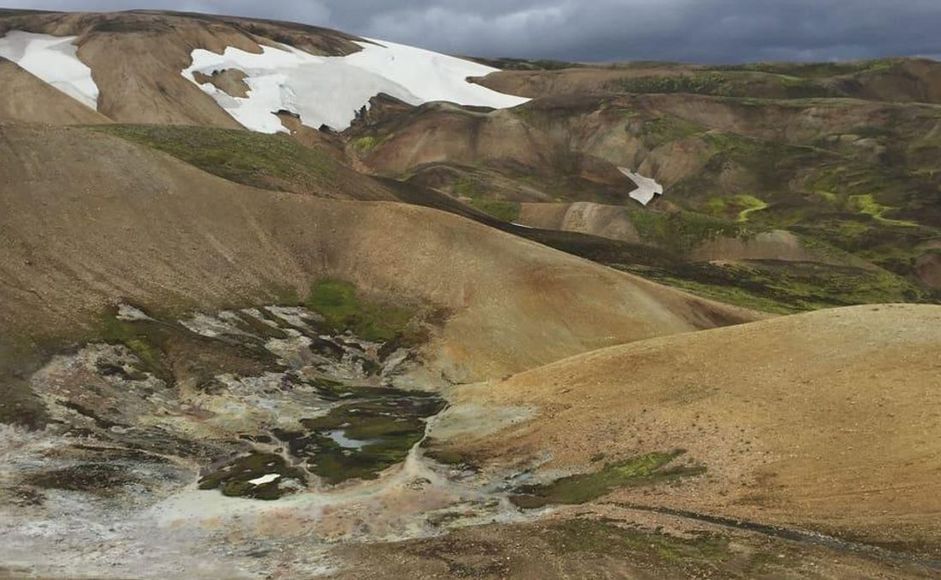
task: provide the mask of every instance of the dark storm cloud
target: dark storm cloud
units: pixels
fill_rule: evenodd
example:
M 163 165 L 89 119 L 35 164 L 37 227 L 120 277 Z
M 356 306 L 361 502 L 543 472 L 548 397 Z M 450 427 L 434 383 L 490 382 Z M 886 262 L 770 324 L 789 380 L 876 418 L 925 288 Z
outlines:
M 821 60 L 863 58 L 896 55 L 941 55 L 941 0 L 328 0 L 90 0 L 6 0 L 9 7 L 80 10 L 114 10 L 145 7 L 234 14 L 300 21 L 341 29 L 353 33 L 417 45 L 451 53 L 579 60 L 666 60 L 716 62 L 767 60 Z

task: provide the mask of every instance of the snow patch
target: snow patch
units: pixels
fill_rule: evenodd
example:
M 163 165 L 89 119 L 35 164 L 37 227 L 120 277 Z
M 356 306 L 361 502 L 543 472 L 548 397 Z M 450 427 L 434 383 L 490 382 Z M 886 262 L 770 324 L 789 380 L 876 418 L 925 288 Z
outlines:
M 77 47 L 74 43 L 77 37 L 62 37 L 18 31 L 10 31 L 0 39 L 0 56 L 13 62 L 28 72 L 90 108 L 96 111 L 99 90 L 92 77 L 91 69 L 77 58 Z
M 254 54 L 232 47 L 227 48 L 222 55 L 202 49 L 193 50 L 191 67 L 182 71 L 183 76 L 197 85 L 246 128 L 263 133 L 288 132 L 275 113 L 285 111 L 300 115 L 302 123 L 315 129 L 325 125 L 341 132 L 349 127 L 360 109 L 379 93 L 384 93 L 413 105 L 434 101 L 448 101 L 463 105 L 509 108 L 524 103 L 530 99 L 503 94 L 467 81 L 467 77 L 488 75 L 498 69 L 425 50 L 397 44 L 371 40 L 357 43 L 363 51 L 343 57 L 315 56 L 288 45 L 262 46 L 262 54 Z M 211 76 L 215 71 L 238 70 L 248 75 L 245 80 L 250 89 L 247 98 L 233 97 L 209 83 L 199 84 L 194 77 L 196 72 Z
M 250 480 L 247 482 L 253 485 L 258 486 L 266 484 L 271 483 L 279 479 L 282 476 L 279 474 L 268 474 L 258 478 Z
M 657 195 L 662 195 L 664 191 L 663 186 L 651 178 L 645 177 L 626 168 L 621 167 L 617 168 L 626 176 L 633 181 L 637 188 L 628 195 L 646 207 L 653 199 Z

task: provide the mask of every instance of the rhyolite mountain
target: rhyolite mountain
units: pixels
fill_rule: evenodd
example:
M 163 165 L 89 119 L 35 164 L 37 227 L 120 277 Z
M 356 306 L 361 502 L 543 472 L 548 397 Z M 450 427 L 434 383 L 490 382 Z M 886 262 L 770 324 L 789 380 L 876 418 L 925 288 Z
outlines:
M 0 10 L 0 578 L 515 577 L 931 577 L 941 571 L 941 420 L 941 64 L 920 58 L 845 63 L 706 66 L 652 63 L 593 64 L 461 58 L 306 25 L 200 14 L 137 11 L 103 14 Z

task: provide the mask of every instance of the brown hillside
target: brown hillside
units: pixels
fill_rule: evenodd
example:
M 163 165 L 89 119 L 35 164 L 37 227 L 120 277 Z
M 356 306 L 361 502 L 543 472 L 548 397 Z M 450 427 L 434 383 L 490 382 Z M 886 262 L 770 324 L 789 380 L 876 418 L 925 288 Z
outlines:
M 399 204 L 330 201 L 237 186 L 146 148 L 89 130 L 3 127 L 2 157 L 16 160 L 0 167 L 0 182 L 16 186 L 2 188 L 0 219 L 9 250 L 1 257 L 0 317 L 7 337 L 76 334 L 108 304 L 121 297 L 153 308 L 184 309 L 270 301 L 287 287 L 303 297 L 313 280 L 327 276 L 345 279 L 370 292 L 446 309 L 453 314 L 433 347 L 434 356 L 451 377 L 463 379 L 516 371 L 601 346 L 752 319 L 751 313 L 696 298 L 541 246 L 448 214 Z
M 504 70 L 475 81 L 494 90 L 535 98 L 549 96 L 594 93 L 676 93 L 771 99 L 796 99 L 812 97 L 842 97 L 881 101 L 941 103 L 941 64 L 933 60 L 914 58 L 896 58 L 867 61 L 832 63 L 757 63 L 740 65 L 710 66 L 664 63 L 623 63 L 619 64 L 574 66 L 551 70 Z
M 537 418 L 462 447 L 488 457 L 507 460 L 551 454 L 551 467 L 590 471 L 588 458 L 602 454 L 610 460 L 655 451 L 686 449 L 689 460 L 707 467 L 704 477 L 651 494 L 626 489 L 612 494 L 610 499 L 811 528 L 880 544 L 901 544 L 938 554 L 941 547 L 941 445 L 941 306 L 880 305 L 831 310 L 764 321 L 731 328 L 654 339 L 586 354 L 481 387 L 466 388 L 461 397 L 479 404 L 535 406 Z
M 14 63 L 0 58 L 0 123 L 17 121 L 22 122 L 60 124 L 81 124 L 108 123 L 107 118 L 85 106 L 22 69 Z

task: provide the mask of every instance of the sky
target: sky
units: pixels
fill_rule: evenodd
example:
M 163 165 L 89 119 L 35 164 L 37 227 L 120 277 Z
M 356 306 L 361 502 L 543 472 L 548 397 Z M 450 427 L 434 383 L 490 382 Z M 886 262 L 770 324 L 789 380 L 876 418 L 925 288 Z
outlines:
M 409 44 L 452 54 L 494 57 L 544 58 L 573 61 L 659 60 L 712 63 L 762 61 L 825 61 L 913 55 L 941 57 L 941 0 L 265 0 L 0 0 L 0 7 L 92 11 L 146 8 L 242 15 L 301 22 L 342 30 L 353 34 Z

